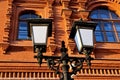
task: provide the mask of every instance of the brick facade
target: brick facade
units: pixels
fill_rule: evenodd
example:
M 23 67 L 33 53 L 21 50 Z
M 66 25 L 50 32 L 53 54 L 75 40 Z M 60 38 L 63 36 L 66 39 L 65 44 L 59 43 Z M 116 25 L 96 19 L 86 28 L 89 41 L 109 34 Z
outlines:
M 0 0 L 0 33 L 1 31 L 0 38 L 0 79 L 21 79 L 27 79 L 54 80 L 59 80 L 59 76 L 54 73 L 53 71 L 49 70 L 49 69 L 46 64 L 42 64 L 42 67 L 39 67 L 37 61 L 34 57 L 35 53 L 33 53 L 33 50 L 32 41 L 28 40 L 17 40 L 18 28 L 18 18 L 21 12 L 27 10 L 33 10 L 37 13 L 36 14 L 40 15 L 44 18 L 48 18 L 53 19 L 52 34 L 52 35 L 48 40 L 47 50 L 46 55 L 60 55 L 60 53 L 61 41 L 64 40 L 68 49 L 68 54 L 71 56 L 85 56 L 83 55 L 78 53 L 76 46 L 74 41 L 69 39 L 69 36 L 70 32 L 73 22 L 80 19 L 81 18 L 84 20 L 90 20 L 88 16 L 89 16 L 90 11 L 94 10 L 96 7 L 103 6 L 107 6 L 110 10 L 114 11 L 120 18 L 120 1 L 118 0 Z M 90 70 L 84 63 L 84 68 L 75 76 L 74 77 L 75 80 L 102 80 L 100 79 L 109 80 L 119 80 L 120 76 L 120 44 L 118 43 L 99 43 L 95 42 L 95 46 L 94 50 L 91 55 L 95 60 L 92 61 L 92 65 Z

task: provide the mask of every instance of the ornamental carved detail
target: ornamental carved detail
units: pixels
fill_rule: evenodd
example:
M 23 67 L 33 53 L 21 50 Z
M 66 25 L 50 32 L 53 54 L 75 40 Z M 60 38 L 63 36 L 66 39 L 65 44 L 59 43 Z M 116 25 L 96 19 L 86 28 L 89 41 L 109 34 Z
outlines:
M 11 23 L 12 9 L 12 1 L 14 0 L 8 0 L 8 7 L 7 11 L 6 16 L 7 19 L 5 24 L 4 29 L 3 42 L 1 45 L 2 45 L 3 53 L 6 53 L 9 46 L 9 35 Z

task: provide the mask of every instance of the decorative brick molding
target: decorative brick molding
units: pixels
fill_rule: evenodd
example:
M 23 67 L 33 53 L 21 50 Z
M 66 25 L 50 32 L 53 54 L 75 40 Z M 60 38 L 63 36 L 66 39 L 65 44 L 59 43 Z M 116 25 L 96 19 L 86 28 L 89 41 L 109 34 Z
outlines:
M 11 21 L 12 11 L 12 1 L 14 0 L 9 0 L 8 3 L 8 7 L 6 15 L 7 20 L 5 24 L 4 31 L 3 43 L 4 42 L 9 42 L 9 33 L 11 25 Z
M 52 53 L 53 51 L 53 55 L 56 49 L 55 40 L 55 28 L 53 24 L 54 24 L 54 20 L 53 19 L 54 19 L 53 10 L 53 6 L 52 6 L 54 2 L 54 0 L 50 0 L 48 1 L 49 5 L 48 3 L 49 9 L 49 15 L 48 13 L 49 17 L 50 18 L 53 20 L 52 23 L 53 21 L 52 26 L 52 37 L 49 38 L 49 43 L 48 50 L 49 48 Z
M 88 2 L 86 2 L 86 9 L 92 10 L 93 9 L 98 6 L 104 6 L 108 6 L 109 9 L 114 10 L 119 10 L 120 8 L 120 1 L 118 0 L 88 0 Z M 102 4 L 103 5 L 101 5 L 101 4 Z
M 23 67 L 25 68 L 21 67 L 7 67 L 5 68 L 0 68 L 0 79 L 18 79 L 22 80 L 27 79 L 32 80 L 36 79 L 43 80 L 59 80 L 59 76 L 57 75 L 53 72 L 44 67 L 45 68 L 31 67 Z M 77 74 L 72 76 L 76 80 L 81 78 L 81 76 L 83 76 L 87 79 L 89 76 L 89 80 L 92 80 L 93 77 L 97 78 L 99 75 L 99 79 L 103 79 L 104 76 L 104 78 L 107 77 L 107 78 L 114 77 L 110 79 L 114 79 L 115 77 L 119 77 L 120 79 L 120 69 L 92 69 L 84 68 L 80 70 Z M 46 71 L 43 71 L 44 70 Z
M 20 66 L 22 67 L 18 67 L 12 66 L 13 67 L 7 66 L 9 67 L 0 67 L 0 79 L 6 79 L 4 80 L 9 79 L 15 79 L 26 80 L 24 79 L 32 80 L 36 79 L 43 80 L 59 80 L 59 76 L 55 74 L 55 73 L 51 71 L 46 67 L 36 67 L 38 66 L 34 67 L 30 66 L 31 67 L 24 67 Z
M 99 1 L 103 2 L 103 1 L 116 3 L 119 4 L 120 4 L 120 1 L 118 0 L 88 0 L 88 2 L 93 2 L 97 1 L 95 2 Z
M 3 39 L 3 43 L 1 43 L 2 48 L 3 52 L 4 53 L 8 52 L 7 51 L 8 46 L 9 48 L 9 34 L 11 25 L 11 21 L 12 11 L 12 1 L 14 0 L 8 0 L 8 7 L 6 15 L 6 19 L 7 19 L 5 24 L 4 31 Z
M 79 73 L 80 74 L 82 74 L 87 75 L 85 74 L 95 75 L 108 76 L 114 76 L 112 75 L 117 76 L 119 76 L 120 78 L 120 69 L 109 69 L 105 68 L 107 69 L 81 69 Z
M 8 79 L 12 79 L 17 80 L 15 79 L 19 80 L 17 79 L 22 80 L 27 80 L 25 79 L 30 80 L 37 80 L 35 79 L 39 80 L 37 79 L 42 80 L 59 80 L 59 77 L 57 75 L 56 76 L 54 72 L 0 72 L 0 79 L 4 79 L 4 80 Z

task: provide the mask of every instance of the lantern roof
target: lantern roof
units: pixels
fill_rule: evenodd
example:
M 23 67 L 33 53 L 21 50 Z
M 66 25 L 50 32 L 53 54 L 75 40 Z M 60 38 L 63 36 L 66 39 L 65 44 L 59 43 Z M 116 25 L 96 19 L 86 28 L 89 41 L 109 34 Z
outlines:
M 83 29 L 81 28 L 87 29 L 91 29 L 95 30 L 97 23 L 97 22 L 90 21 L 86 21 L 78 20 L 80 21 L 75 21 L 73 24 L 69 38 L 74 38 L 76 33 L 77 29 L 81 29 L 79 28 Z
M 28 30 L 30 27 L 30 23 L 33 24 L 48 24 L 48 37 L 51 36 L 52 36 L 52 19 L 48 19 L 40 18 L 31 18 L 29 19 L 28 20 Z M 30 33 L 29 31 L 28 33 Z

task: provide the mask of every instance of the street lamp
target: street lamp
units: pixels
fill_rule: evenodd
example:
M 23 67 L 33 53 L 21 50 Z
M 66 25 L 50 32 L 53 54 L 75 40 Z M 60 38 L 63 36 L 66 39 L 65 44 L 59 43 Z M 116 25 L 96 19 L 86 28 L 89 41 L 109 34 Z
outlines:
M 34 47 L 34 52 L 36 52 L 36 49 L 39 48 L 41 48 L 39 49 L 43 51 L 41 52 L 45 52 L 46 50 L 47 41 L 48 37 L 50 37 L 52 34 L 52 20 L 50 19 L 44 19 L 41 18 L 37 19 L 28 19 L 28 26 L 29 24 L 28 28 L 29 32 L 28 30 L 28 36 L 32 38 L 33 43 Z
M 93 31 L 95 30 L 97 23 L 90 21 L 83 22 L 82 20 L 78 21 L 75 21 L 72 27 L 71 33 L 70 34 L 70 38 L 73 38 L 74 39 L 77 46 L 77 48 L 80 53 L 84 51 L 84 49 L 93 49 L 94 45 L 93 44 L 94 39 L 93 41 Z
M 33 42 L 34 46 L 34 52 L 37 52 L 37 56 L 34 56 L 35 59 L 36 57 L 40 66 L 41 66 L 43 58 L 46 62 L 47 60 L 47 64 L 49 68 L 49 69 L 54 70 L 56 74 L 59 74 L 60 78 L 60 80 L 73 80 L 72 75 L 75 74 L 82 69 L 83 65 L 83 62 L 86 61 L 89 67 L 91 63 L 92 62 L 90 62 L 92 58 L 89 55 L 91 53 L 91 49 L 93 49 L 93 40 L 85 40 L 88 39 L 93 39 L 93 31 L 96 25 L 96 23 L 91 22 L 75 21 L 73 25 L 72 30 L 70 34 L 70 38 L 74 38 L 76 42 L 77 48 L 78 46 L 78 50 L 80 53 L 82 52 L 86 54 L 87 54 L 86 57 L 75 57 L 69 56 L 67 52 L 69 50 L 65 47 L 65 43 L 63 40 L 61 43 L 61 47 L 60 52 L 61 50 L 61 56 L 51 56 L 43 55 L 43 52 L 46 52 L 47 38 L 52 35 L 52 20 L 50 19 L 32 19 L 28 20 L 29 27 L 28 25 L 29 33 L 28 37 L 32 37 Z M 72 67 L 72 71 L 70 72 L 69 73 L 70 66 Z M 90 37 L 88 38 L 83 38 L 85 37 Z
M 80 54 L 81 53 L 82 53 L 86 55 L 86 58 L 88 66 L 90 66 L 91 65 L 90 60 L 91 57 L 89 56 L 92 51 L 94 47 L 94 45 L 93 40 L 94 42 L 93 37 L 93 33 L 96 27 L 97 23 L 96 22 L 88 21 L 82 21 L 82 19 L 78 21 L 75 21 L 72 27 L 72 29 L 69 37 L 73 39 L 74 39 L 75 42 L 77 46 L 77 48 Z

